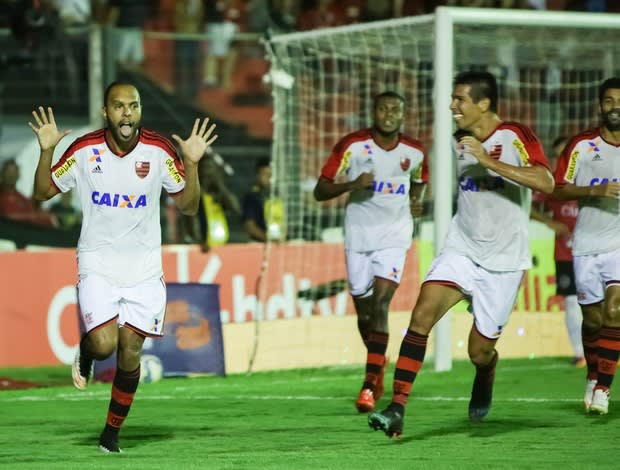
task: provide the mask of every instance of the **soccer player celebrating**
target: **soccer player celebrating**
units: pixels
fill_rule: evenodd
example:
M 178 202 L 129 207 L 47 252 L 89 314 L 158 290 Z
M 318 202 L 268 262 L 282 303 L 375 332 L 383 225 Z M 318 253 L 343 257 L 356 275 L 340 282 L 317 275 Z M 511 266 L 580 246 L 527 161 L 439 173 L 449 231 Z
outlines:
M 578 300 L 583 310 L 583 325 L 582 329 L 584 350 L 588 368 L 584 404 L 588 412 L 607 415 L 610 389 L 616 371 L 620 348 L 620 204 L 620 106 L 620 77 L 604 80 L 599 89 L 599 105 L 601 124 L 599 128 L 586 131 L 572 138 L 560 157 L 555 174 L 556 186 L 554 197 L 578 200 L 580 208 L 573 236 L 573 249 L 575 278 Z
M 159 203 L 162 186 L 172 195 L 179 210 L 186 215 L 196 214 L 200 194 L 197 167 L 207 148 L 217 137 L 208 119 L 196 120 L 189 136 L 185 141 L 176 135 L 171 136 L 179 145 L 183 162 L 170 141 L 158 134 L 140 127 L 142 107 L 138 90 L 130 83 L 114 82 L 105 90 L 103 112 L 107 127 L 75 139 L 55 165 L 51 165 L 55 147 L 70 131 L 57 129 L 52 109 L 40 107 L 32 112 L 34 123 L 28 123 L 36 134 L 40 147 L 40 155 L 34 182 L 34 198 L 45 201 L 76 186 L 80 194 L 83 222 L 77 250 L 79 271 L 78 302 L 84 334 L 78 348 L 72 370 L 73 382 L 78 389 L 85 389 L 92 374 L 94 360 L 102 360 L 117 352 L 117 364 L 106 423 L 99 440 L 100 449 L 105 452 L 119 452 L 118 433 L 129 411 L 139 382 L 141 350 L 145 337 L 161 337 L 163 333 L 166 293 L 162 269 Z
M 367 349 L 367 357 L 365 378 L 355 405 L 359 412 L 373 411 L 376 402 L 383 394 L 383 377 L 387 359 L 385 355 L 388 343 L 388 314 L 390 302 L 401 279 L 407 253 L 412 241 L 413 231 L 413 216 L 422 215 L 422 202 L 428 176 L 424 147 L 421 143 L 400 133 L 404 118 L 405 98 L 394 92 L 388 91 L 375 96 L 373 106 L 373 128 L 359 130 L 345 136 L 337 143 L 322 170 L 314 191 L 315 198 L 321 202 L 349 192 L 345 213 L 345 251 L 349 290 L 354 302 L 358 323 L 358 330 Z
M 468 352 L 476 371 L 469 404 L 469 419 L 476 422 L 485 417 L 490 409 L 495 372 L 498 356 L 495 345 L 508 321 L 524 272 L 531 264 L 528 236 L 528 228 L 532 189 L 547 193 L 553 190 L 554 182 L 540 142 L 530 129 L 518 123 L 504 122 L 497 115 L 498 92 L 495 78 L 487 72 L 463 72 L 455 77 L 450 106 L 460 137 L 452 141 L 456 158 L 458 189 L 458 205 L 442 250 L 432 263 L 412 313 L 408 331 L 402 342 L 394 376 L 392 400 L 386 410 L 369 414 L 368 423 L 374 430 L 381 429 L 390 437 L 402 435 L 405 408 L 414 381 L 422 366 L 429 332 L 435 324 L 450 308 L 463 299 L 469 300 L 474 321 L 469 337 Z

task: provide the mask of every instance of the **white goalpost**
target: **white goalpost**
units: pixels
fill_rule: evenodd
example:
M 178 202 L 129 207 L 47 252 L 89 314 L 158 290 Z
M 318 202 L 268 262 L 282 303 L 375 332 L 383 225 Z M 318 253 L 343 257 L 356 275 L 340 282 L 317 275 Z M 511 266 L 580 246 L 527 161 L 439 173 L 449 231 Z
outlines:
M 325 277 L 336 279 L 342 276 L 342 269 L 332 268 L 333 248 L 328 242 L 342 225 L 344 201 L 340 199 L 321 204 L 312 201 L 311 189 L 323 163 L 337 140 L 348 132 L 370 125 L 372 98 L 376 93 L 387 90 L 399 91 L 408 100 L 404 133 L 423 141 L 429 151 L 431 176 L 430 195 L 433 201 L 433 248 L 440 250 L 452 215 L 455 182 L 450 143 L 453 126 L 449 109 L 452 80 L 456 72 L 468 69 L 490 70 L 497 77 L 500 88 L 500 115 L 502 119 L 519 121 L 533 128 L 548 151 L 556 136 L 569 135 L 598 124 L 597 103 L 598 86 L 603 79 L 619 73 L 620 53 L 614 36 L 620 31 L 620 15 L 440 7 L 435 14 L 274 36 L 267 44 L 274 103 L 274 137 L 272 155 L 274 170 L 273 191 L 283 199 L 287 215 L 288 244 L 298 240 L 322 241 L 325 250 L 276 260 L 304 270 L 320 264 L 324 270 L 335 269 Z M 436 370 L 451 369 L 451 343 L 450 320 L 447 316 L 434 327 L 435 347 L 433 355 Z M 398 291 L 410 289 L 410 285 L 401 285 Z

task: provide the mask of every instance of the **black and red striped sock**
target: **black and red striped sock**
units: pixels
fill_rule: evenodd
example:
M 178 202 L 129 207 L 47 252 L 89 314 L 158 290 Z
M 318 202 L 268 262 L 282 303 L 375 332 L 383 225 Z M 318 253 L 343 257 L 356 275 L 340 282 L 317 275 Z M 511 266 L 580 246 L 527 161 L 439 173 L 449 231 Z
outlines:
M 123 370 L 117 367 L 115 377 L 112 386 L 111 398 L 105 427 L 102 435 L 111 440 L 115 440 L 123 423 L 129 412 L 136 391 L 139 383 L 140 373 L 140 367 L 133 371 L 129 372 Z
M 394 374 L 393 390 L 393 394 L 391 406 L 396 408 L 403 414 L 414 381 L 423 364 L 428 339 L 428 335 L 423 335 L 409 329 L 402 342 Z
M 596 389 L 608 390 L 611 386 L 617 369 L 617 365 L 620 354 L 620 327 L 615 327 L 605 326 L 601 329 L 598 344 L 598 375 Z
M 388 344 L 389 334 L 373 331 L 369 333 L 366 345 L 368 349 L 365 373 L 365 377 L 362 389 L 371 389 L 374 393 L 376 384 L 385 360 L 385 354 Z
M 597 380 L 598 362 L 598 349 L 599 331 L 594 333 L 587 331 L 585 327 L 582 327 L 582 338 L 584 353 L 587 365 L 587 380 Z

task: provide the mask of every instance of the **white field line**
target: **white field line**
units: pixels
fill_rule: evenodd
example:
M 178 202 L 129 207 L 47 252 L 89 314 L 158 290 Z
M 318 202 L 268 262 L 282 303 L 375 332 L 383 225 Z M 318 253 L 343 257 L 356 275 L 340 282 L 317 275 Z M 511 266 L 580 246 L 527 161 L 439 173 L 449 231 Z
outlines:
M 323 396 L 301 395 L 215 395 L 211 394 L 207 395 L 155 395 L 141 394 L 136 399 L 153 401 L 182 400 L 227 400 L 282 401 L 337 401 L 350 400 L 351 396 Z M 0 402 L 10 403 L 15 402 L 46 402 L 62 400 L 71 401 L 101 401 L 110 399 L 109 390 L 99 392 L 75 393 L 60 393 L 52 395 L 42 396 L 33 395 L 0 397 Z M 566 403 L 581 402 L 583 399 L 573 398 L 538 398 L 530 397 L 508 398 L 494 398 L 494 402 L 554 403 Z M 469 401 L 470 397 L 418 396 L 411 398 L 415 401 L 425 401 L 462 402 Z

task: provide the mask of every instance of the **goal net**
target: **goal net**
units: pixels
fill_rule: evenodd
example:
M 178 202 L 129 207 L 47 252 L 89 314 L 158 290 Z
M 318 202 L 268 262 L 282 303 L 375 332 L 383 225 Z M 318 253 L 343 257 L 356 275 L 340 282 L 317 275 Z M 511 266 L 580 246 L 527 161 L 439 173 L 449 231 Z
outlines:
M 401 93 L 406 99 L 406 114 L 403 132 L 424 142 L 429 152 L 432 181 L 427 194 L 435 206 L 424 218 L 435 225 L 435 248 L 439 247 L 452 212 L 454 178 L 450 152 L 450 136 L 453 130 L 449 107 L 452 78 L 456 72 L 469 69 L 488 70 L 496 75 L 500 89 L 500 115 L 502 119 L 519 121 L 533 128 L 549 153 L 555 138 L 595 126 L 598 122 L 597 96 L 599 83 L 619 70 L 620 50 L 615 43 L 620 21 L 615 15 L 449 8 L 439 8 L 436 14 L 276 36 L 267 43 L 274 103 L 273 178 L 272 191 L 284 202 L 287 221 L 287 244 L 301 243 L 305 248 L 287 256 L 267 260 L 268 268 L 281 272 L 316 273 L 319 277 L 308 275 L 307 286 L 346 277 L 341 244 L 337 243 L 343 223 L 345 197 L 322 203 L 313 201 L 312 191 L 321 168 L 335 143 L 347 133 L 371 125 L 372 98 L 379 92 L 391 90 Z M 413 250 L 407 266 L 409 274 L 402 282 L 390 310 L 410 310 L 417 294 L 420 274 L 418 252 L 427 257 L 428 250 Z M 337 314 L 353 313 L 352 303 L 342 302 Z

